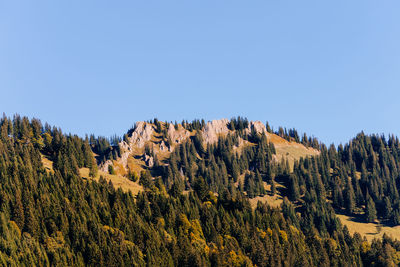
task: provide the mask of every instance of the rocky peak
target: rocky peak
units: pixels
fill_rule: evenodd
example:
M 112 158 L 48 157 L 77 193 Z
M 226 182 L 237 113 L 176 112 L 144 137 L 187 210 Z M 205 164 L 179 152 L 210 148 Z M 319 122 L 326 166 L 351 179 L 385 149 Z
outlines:
M 169 123 L 168 132 L 167 130 L 168 137 L 174 144 L 178 144 L 185 140 L 190 136 L 190 132 L 182 127 L 183 126 L 179 126 L 178 129 L 175 129 L 175 126 L 171 123 Z M 170 145 L 172 145 L 171 143 Z
M 120 142 L 121 156 L 118 161 L 127 169 L 129 157 L 136 156 L 142 156 L 144 164 L 148 167 L 153 166 L 155 160 L 148 155 L 145 155 L 144 148 L 146 144 L 151 146 L 154 153 L 168 153 L 173 151 L 176 146 L 182 143 L 194 134 L 180 125 L 176 127 L 171 123 L 165 123 L 164 125 L 167 129 L 168 145 L 162 140 L 160 140 L 159 134 L 156 133 L 154 124 L 145 122 L 137 122 L 131 135 L 126 142 L 124 141 Z M 291 151 L 296 150 L 300 153 L 305 154 L 315 154 L 320 153 L 298 143 L 290 142 L 274 134 L 267 132 L 266 127 L 261 121 L 250 121 L 247 128 L 243 130 L 249 135 L 253 129 L 260 134 L 264 133 L 267 137 L 269 142 L 274 143 L 278 155 L 286 155 Z M 221 136 L 225 136 L 232 132 L 228 127 L 230 121 L 226 119 L 208 121 L 200 132 L 203 138 L 204 144 L 216 143 Z M 102 170 L 107 171 L 109 165 L 112 165 L 112 161 L 106 161 L 101 167 Z M 240 138 L 238 149 L 244 145 L 246 141 Z
M 256 132 L 260 134 L 265 133 L 266 135 L 268 134 L 266 128 L 266 127 L 262 122 L 258 121 L 251 121 L 249 124 L 248 129 L 250 133 L 251 131 L 251 129 L 254 128 Z
M 142 148 L 144 147 L 146 142 L 150 141 L 154 132 L 154 128 L 152 124 L 145 122 L 141 121 L 136 123 L 133 131 L 131 135 L 128 139 L 128 142 L 122 141 L 119 144 L 120 147 L 122 151 L 121 152 L 121 157 L 120 161 L 124 167 L 127 166 L 128 159 L 131 154 L 131 151 L 135 148 Z
M 214 120 L 207 122 L 202 132 L 203 136 L 204 142 L 209 143 L 214 143 L 218 141 L 218 137 L 221 135 L 226 135 L 230 132 L 227 126 L 230 120 L 226 119 L 221 119 L 219 120 Z
M 154 130 L 154 128 L 152 124 L 144 122 L 137 122 L 130 138 L 129 137 L 129 142 L 131 146 L 134 146 L 140 148 L 144 147 L 145 143 L 150 140 L 153 134 Z

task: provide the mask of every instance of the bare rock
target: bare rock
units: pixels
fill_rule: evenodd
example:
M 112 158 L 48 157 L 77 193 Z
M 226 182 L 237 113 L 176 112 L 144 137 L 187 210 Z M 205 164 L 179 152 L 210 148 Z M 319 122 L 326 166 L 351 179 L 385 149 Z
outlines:
M 131 154 L 132 150 L 135 148 L 140 148 L 144 147 L 145 143 L 151 140 L 152 134 L 153 136 L 154 130 L 153 125 L 145 122 L 136 122 L 134 130 L 131 136 L 129 137 L 128 142 L 122 141 L 119 144 L 119 145 L 121 149 L 121 156 L 120 161 L 125 168 L 127 167 L 128 159 Z
M 261 134 L 263 133 L 267 134 L 266 126 L 261 122 L 259 121 L 251 121 L 249 127 L 250 125 L 250 130 L 252 126 L 253 127 L 257 133 Z
M 109 171 L 109 166 L 111 165 L 112 167 L 113 163 L 111 160 L 108 160 L 106 161 L 99 167 L 101 171 L 108 173 Z
M 176 130 L 173 124 L 170 123 L 169 125 L 167 135 L 168 133 L 168 137 L 174 144 L 178 144 L 182 142 L 188 138 L 189 136 L 190 138 L 190 132 L 182 127 L 181 126 Z M 172 150 L 172 144 L 168 144 L 170 145 L 170 153 Z
M 129 143 L 131 147 L 134 146 L 140 148 L 144 147 L 145 143 L 150 140 L 153 134 L 154 130 L 153 125 L 145 122 L 137 122 L 135 126 L 135 128 L 130 138 L 129 139 Z
M 220 120 L 215 120 L 207 122 L 207 123 L 204 128 L 202 134 L 203 134 L 203 138 L 205 143 L 214 143 L 218 141 L 218 137 L 221 135 L 226 135 L 230 132 L 227 126 L 229 122 L 227 119 L 222 119 Z

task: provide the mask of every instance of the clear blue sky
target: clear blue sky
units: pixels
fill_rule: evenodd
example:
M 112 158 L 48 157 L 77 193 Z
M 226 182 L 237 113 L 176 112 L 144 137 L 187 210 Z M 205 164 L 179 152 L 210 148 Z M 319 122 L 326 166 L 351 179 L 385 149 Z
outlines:
M 370 133 L 393 133 L 400 136 L 400 1 L 337 0 L 333 1 L 278 1 L 274 0 L 250 1 L 220 0 L 183 1 L 98 1 L 0 1 L 0 111 L 10 115 L 16 113 L 39 118 L 66 131 L 78 134 L 93 133 L 100 135 L 122 134 L 136 121 L 157 117 L 163 121 L 203 118 L 207 120 L 241 115 L 253 120 L 269 121 L 273 126 L 294 127 L 300 131 L 312 134 L 327 143 L 345 142 L 361 130 Z

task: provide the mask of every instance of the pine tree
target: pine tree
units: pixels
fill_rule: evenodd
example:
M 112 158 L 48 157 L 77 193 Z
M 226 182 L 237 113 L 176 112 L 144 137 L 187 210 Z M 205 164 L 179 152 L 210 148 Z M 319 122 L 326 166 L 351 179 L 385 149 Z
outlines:
M 273 133 L 273 131 L 270 126 L 268 122 L 266 122 L 266 129 L 268 133 Z
M 335 183 L 333 189 L 333 203 L 334 207 L 339 208 L 341 208 L 343 205 L 343 196 L 342 191 L 338 183 Z
M 366 217 L 366 221 L 369 222 L 373 222 L 377 219 L 376 212 L 375 204 L 372 198 L 370 196 L 367 202 L 366 211 L 365 213 Z
M 393 225 L 400 225 L 400 214 L 399 210 L 394 210 L 396 211 L 392 212 L 391 223 L 392 221 Z
M 345 202 L 346 210 L 348 214 L 352 214 L 354 211 L 356 203 L 355 199 L 355 195 L 353 187 L 351 182 L 350 179 L 346 178 L 347 179 L 345 195 Z
M 299 186 L 297 178 L 295 175 L 292 174 L 288 176 L 289 182 L 289 188 L 288 197 L 293 201 L 295 201 L 299 199 L 300 195 L 299 190 Z
M 141 173 L 139 183 L 140 184 L 145 188 L 146 188 L 150 189 L 153 185 L 152 177 L 149 171 L 147 170 L 142 170 Z
M 271 193 L 273 197 L 276 193 L 276 185 L 274 180 L 272 180 L 271 183 Z
M 115 171 L 113 165 L 109 165 L 108 168 L 109 174 L 114 175 L 115 175 Z
M 15 200 L 15 202 L 13 206 L 13 219 L 21 230 L 23 229 L 25 221 L 24 211 L 22 202 L 21 198 L 21 194 L 20 191 L 16 191 Z
M 195 182 L 193 186 L 194 191 L 195 191 L 200 199 L 203 200 L 208 196 L 208 191 L 209 193 L 208 187 L 203 177 L 199 176 L 199 177 L 195 179 Z
M 392 207 L 389 197 L 386 196 L 384 199 L 384 209 L 383 216 L 388 219 L 390 218 L 392 214 L 392 209 L 393 211 Z
M 95 159 L 93 158 L 92 158 L 89 164 L 89 176 L 92 177 L 96 177 L 98 172 L 98 167 Z

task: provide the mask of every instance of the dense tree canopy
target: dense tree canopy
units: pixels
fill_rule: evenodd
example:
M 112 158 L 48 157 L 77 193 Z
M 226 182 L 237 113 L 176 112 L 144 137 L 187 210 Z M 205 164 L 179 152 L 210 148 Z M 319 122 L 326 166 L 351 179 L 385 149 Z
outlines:
M 357 234 L 351 236 L 347 228 L 342 226 L 335 213 L 360 214 L 369 222 L 378 220 L 395 225 L 400 223 L 399 175 L 400 167 L 400 144 L 398 138 L 360 134 L 348 144 L 337 147 L 320 144 L 314 139 L 300 138 L 295 130 L 279 131 L 283 136 L 319 149 L 320 155 L 299 160 L 290 168 L 287 161 L 278 162 L 274 157 L 275 149 L 266 136 L 252 131 L 249 135 L 242 130 L 248 126 L 248 121 L 240 117 L 232 120 L 228 126 L 237 131 L 220 139 L 216 144 L 204 146 L 200 136 L 196 135 L 179 145 L 165 162 L 141 173 L 139 181 L 145 189 L 136 196 L 118 189 L 101 177 L 98 182 L 81 178 L 79 168 L 90 168 L 93 177 L 97 171 L 97 162 L 120 157 L 119 138 L 108 139 L 92 137 L 83 139 L 77 136 L 63 134 L 60 129 L 41 124 L 38 119 L 28 120 L 17 115 L 12 119 L 4 116 L 0 121 L 0 265 L 80 266 L 87 265 L 122 266 L 308 266 L 391 266 L 400 262 L 400 243 L 386 236 L 370 243 Z M 251 206 L 248 198 L 279 193 L 285 197 L 281 208 L 274 208 L 259 202 L 254 210 Z M 203 128 L 205 121 L 185 122 L 183 126 L 192 132 Z M 46 169 L 42 162 L 44 157 L 54 162 L 52 170 Z M 251 144 L 238 150 L 241 138 Z M 158 121 L 154 121 L 157 132 L 165 131 Z M 269 193 L 265 188 L 265 184 L 272 185 Z

